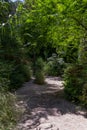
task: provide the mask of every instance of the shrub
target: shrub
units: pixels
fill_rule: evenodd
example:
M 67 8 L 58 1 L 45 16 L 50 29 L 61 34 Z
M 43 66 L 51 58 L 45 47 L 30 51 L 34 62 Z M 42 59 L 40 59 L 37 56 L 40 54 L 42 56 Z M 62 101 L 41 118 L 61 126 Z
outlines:
M 40 84 L 44 84 L 45 76 L 44 78 L 44 73 L 41 71 L 37 71 L 35 74 L 35 83 Z
M 68 67 L 65 71 L 64 75 L 65 85 L 64 83 L 65 87 L 65 93 L 67 98 L 71 100 L 76 101 L 76 102 L 79 101 L 79 96 L 82 95 L 82 91 L 83 87 L 82 87 L 84 83 L 83 79 L 82 70 L 83 72 L 83 67 L 82 66 L 77 64 L 78 65 L 74 65 L 68 66 Z
M 65 88 L 65 94 L 68 99 L 82 104 L 83 105 L 87 106 L 87 75 L 86 71 L 87 72 L 84 66 L 79 64 L 73 64 L 75 65 L 68 66 L 68 67 L 65 71 L 64 76 L 65 84 L 64 82 Z
M 12 69 L 13 65 L 8 63 L 8 62 L 0 60 L 0 88 L 1 86 L 4 90 L 8 90 L 9 89 L 10 81 L 10 77 L 9 79 Z
M 29 81 L 31 79 L 32 75 L 32 70 L 30 65 L 29 64 L 27 65 L 23 65 L 23 74 L 25 77 L 25 81 Z
M 53 54 L 52 57 L 48 58 L 47 64 L 46 64 L 45 68 L 47 75 L 56 76 L 62 75 L 63 74 L 63 70 L 65 65 L 64 66 L 64 62 L 63 58 L 59 58 L 56 54 Z
M 83 64 L 83 78 L 84 84 L 83 85 L 82 94 L 79 99 L 80 99 L 80 101 L 82 104 L 83 105 L 87 107 L 87 65 L 85 64 Z
M 86 82 L 83 86 L 82 95 L 80 95 L 79 99 L 81 103 L 83 106 L 87 107 L 87 84 Z
M 11 83 L 10 86 L 11 86 L 10 89 L 16 89 L 20 87 L 21 87 L 21 85 L 25 82 L 30 80 L 31 76 L 31 69 L 29 65 L 19 64 L 18 64 L 12 72 L 10 76 Z
M 35 71 L 35 83 L 40 84 L 44 84 L 45 77 L 44 76 L 44 63 L 42 59 L 43 58 L 38 58 L 36 62 Z
M 25 64 L 21 63 L 16 65 L 17 64 L 7 61 L 1 60 L 0 63 L 0 87 L 1 85 L 4 89 L 5 91 L 5 89 L 8 90 L 13 90 L 18 88 L 22 86 L 21 85 L 25 82 L 30 80 L 32 73 L 31 68 L 29 64 Z

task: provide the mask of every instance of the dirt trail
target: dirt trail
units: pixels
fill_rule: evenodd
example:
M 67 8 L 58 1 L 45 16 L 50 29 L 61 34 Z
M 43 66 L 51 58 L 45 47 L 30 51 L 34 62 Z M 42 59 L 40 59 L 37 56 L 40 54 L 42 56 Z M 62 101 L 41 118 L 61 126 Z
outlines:
M 73 104 L 65 100 L 63 96 L 63 81 L 61 81 L 61 79 L 57 77 L 50 77 L 46 78 L 46 84 L 44 85 L 37 85 L 33 83 L 33 80 L 24 84 L 24 86 L 17 91 L 17 95 L 19 100 L 19 104 L 25 108 L 25 111 L 20 121 L 15 129 L 16 130 L 87 130 L 87 116 L 86 112 Z

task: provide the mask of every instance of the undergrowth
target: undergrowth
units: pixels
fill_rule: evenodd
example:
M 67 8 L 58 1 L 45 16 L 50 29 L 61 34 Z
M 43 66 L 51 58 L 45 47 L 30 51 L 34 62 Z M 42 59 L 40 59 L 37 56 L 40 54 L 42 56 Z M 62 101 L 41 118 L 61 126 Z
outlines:
M 13 129 L 17 122 L 20 116 L 20 112 L 21 113 L 17 107 L 16 106 L 16 96 L 8 92 L 2 91 L 1 89 L 0 94 L 0 130 L 13 130 Z

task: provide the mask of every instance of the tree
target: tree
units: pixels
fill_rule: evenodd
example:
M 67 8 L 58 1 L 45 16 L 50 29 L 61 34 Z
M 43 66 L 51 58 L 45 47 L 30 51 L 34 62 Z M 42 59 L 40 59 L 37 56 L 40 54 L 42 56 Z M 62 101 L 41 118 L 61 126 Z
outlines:
M 24 5 L 19 5 L 17 15 L 20 15 L 19 20 L 20 18 L 21 24 L 20 33 L 22 37 L 23 42 L 26 46 L 27 42 L 29 46 L 27 50 L 28 50 L 29 55 L 34 56 L 42 55 L 43 57 L 47 58 L 48 55 L 49 57 L 49 53 L 51 53 L 56 50 L 54 46 L 53 31 L 55 29 L 55 25 L 58 22 L 56 14 L 57 10 L 57 5 L 56 7 L 57 2 L 55 1 L 49 1 L 43 0 L 45 1 L 40 0 L 36 1 L 31 1 L 33 2 L 27 1 L 26 0 Z

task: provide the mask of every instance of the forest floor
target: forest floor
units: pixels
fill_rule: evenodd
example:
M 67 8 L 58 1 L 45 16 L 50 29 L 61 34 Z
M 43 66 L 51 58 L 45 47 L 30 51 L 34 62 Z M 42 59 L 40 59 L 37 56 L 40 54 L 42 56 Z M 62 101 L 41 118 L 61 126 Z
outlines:
M 21 109 L 22 106 L 25 110 L 25 111 L 22 116 L 20 121 L 19 121 L 15 130 L 87 130 L 87 114 L 85 110 L 80 108 L 80 107 L 75 105 L 64 98 L 63 85 L 63 81 L 58 77 L 49 77 L 47 78 L 46 79 L 46 83 L 43 85 L 38 85 L 33 82 L 33 80 L 24 84 L 22 88 L 21 88 L 16 92 L 18 99 L 18 104 Z

